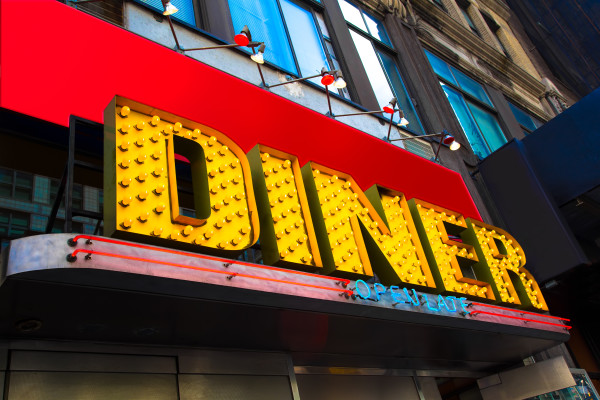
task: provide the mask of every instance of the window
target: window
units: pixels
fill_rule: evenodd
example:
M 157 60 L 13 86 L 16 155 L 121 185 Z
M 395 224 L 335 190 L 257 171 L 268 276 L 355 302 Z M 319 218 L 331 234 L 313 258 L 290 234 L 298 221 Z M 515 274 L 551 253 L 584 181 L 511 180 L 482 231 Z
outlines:
M 444 5 L 442 0 L 433 0 L 434 4 L 435 4 L 445 12 L 447 12 L 447 10 L 445 6 Z
M 75 210 L 83 210 L 83 186 L 79 184 L 73 184 L 72 201 L 72 208 Z M 60 185 L 60 181 L 52 178 L 50 186 L 50 204 L 54 204 L 54 200 L 55 201 L 58 194 L 58 189 Z M 61 207 L 64 207 L 64 196 L 61 201 Z
M 493 104 L 489 98 L 483 86 L 429 52 L 425 51 L 434 71 L 440 79 L 440 83 L 467 138 L 475 154 L 480 158 L 484 158 L 507 142 L 500 127 Z
M 253 40 L 264 42 L 266 46 L 264 56 L 265 60 L 296 76 L 309 76 L 319 74 L 323 66 L 330 70 L 339 68 L 322 15 L 311 7 L 299 1 L 295 2 L 290 0 L 228 0 L 235 32 L 239 32 L 245 24 L 249 27 Z M 319 78 L 315 78 L 310 81 L 322 86 Z M 342 95 L 347 96 L 347 91 L 343 91 Z
M 422 126 L 394 59 L 395 54 L 391 42 L 382 22 L 346 0 L 338 0 L 344 17 L 348 23 L 350 33 L 380 107 L 386 106 L 392 97 L 396 97 L 401 108 L 410 124 L 408 128 L 415 133 L 424 134 Z
M 543 125 L 544 123 L 535 117 L 524 111 L 513 103 L 509 101 L 507 101 L 515 117 L 519 123 L 521 127 L 524 134 L 527 135 Z
M 511 57 L 507 49 L 504 45 L 499 35 L 500 27 L 493 19 L 493 18 L 485 14 L 482 14 L 483 17 L 491 32 L 492 32 L 497 43 L 501 48 L 504 54 L 507 58 L 511 59 Z
M 0 238 L 14 238 L 24 236 L 28 232 L 29 228 L 29 214 L 5 210 L 0 210 Z
M 33 185 L 33 175 L 24 172 L 11 170 L 3 168 L 0 168 L 0 197 L 11 198 L 23 201 L 32 201 Z
M 178 12 L 171 15 L 171 19 L 172 18 L 193 26 L 196 26 L 196 21 L 193 4 L 192 0 L 175 0 L 174 5 L 178 8 Z M 161 13 L 165 10 L 161 0 L 138 0 L 148 5 Z
M 479 36 L 480 36 L 480 33 L 476 26 L 474 22 L 471 18 L 468 12 L 469 4 L 468 2 L 458 1 L 457 0 L 457 4 L 467 23 L 472 32 Z

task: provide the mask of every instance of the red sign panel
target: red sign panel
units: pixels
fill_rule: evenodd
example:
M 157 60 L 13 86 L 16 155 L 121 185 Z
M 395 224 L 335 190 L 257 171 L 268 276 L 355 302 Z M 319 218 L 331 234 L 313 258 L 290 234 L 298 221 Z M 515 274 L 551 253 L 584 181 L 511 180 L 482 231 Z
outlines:
M 311 161 L 350 174 L 364 190 L 376 183 L 403 192 L 408 199 L 415 197 L 461 213 L 466 217 L 481 218 L 460 175 L 454 172 L 348 126 L 176 52 L 53 0 L 2 0 L 0 31 L 0 106 L 38 118 L 66 126 L 70 114 L 101 122 L 104 109 L 116 94 L 153 106 L 214 128 L 232 139 L 246 152 L 258 143 L 297 155 L 301 164 Z M 261 81 L 257 73 L 256 82 Z

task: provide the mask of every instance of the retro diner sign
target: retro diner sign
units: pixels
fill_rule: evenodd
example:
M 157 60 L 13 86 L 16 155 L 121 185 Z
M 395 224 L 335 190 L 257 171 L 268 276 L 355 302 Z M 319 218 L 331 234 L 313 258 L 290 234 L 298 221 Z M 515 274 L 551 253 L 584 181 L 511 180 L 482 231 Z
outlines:
M 3 64 L 0 79 L 0 107 L 68 127 L 71 114 L 105 124 L 105 232 L 110 235 L 206 253 L 234 256 L 259 240 L 265 262 L 291 268 L 366 281 L 376 273 L 390 293 L 413 294 L 412 289 L 454 297 L 543 310 L 547 307 L 533 276 L 525 269 L 525 254 L 511 234 L 478 221 L 479 216 L 460 175 L 241 80 L 216 69 L 53 0 L 29 2 L 0 0 L 0 58 Z M 192 170 L 195 215 L 182 215 L 178 206 L 176 159 L 187 159 Z M 157 71 L 176 71 L 186 84 L 166 84 L 157 78 Z M 233 99 L 252 99 L 228 108 Z M 369 294 L 365 286 L 359 283 L 357 293 Z M 22 42 L 37 43 L 33 53 Z M 371 297 L 384 289 L 374 284 Z M 117 98 L 105 109 L 117 92 L 126 98 Z M 23 24 L 20 15 L 27 15 L 29 24 Z
M 259 241 L 266 264 L 357 280 L 356 291 L 365 299 L 366 281 L 376 274 L 382 283 L 373 287 L 376 297 L 388 289 L 411 300 L 409 289 L 444 295 L 450 299 L 465 298 L 523 308 L 548 310 L 535 278 L 525 268 L 526 256 L 518 243 L 508 232 L 462 215 L 455 211 L 414 198 L 408 200 L 401 192 L 377 185 L 362 189 L 349 174 L 310 161 L 301 166 L 296 155 L 258 144 L 246 153 L 224 134 L 208 126 L 117 96 L 104 111 L 105 140 L 105 233 L 117 237 L 233 258 Z M 181 213 L 177 186 L 176 160 L 187 162 L 192 173 L 194 216 Z

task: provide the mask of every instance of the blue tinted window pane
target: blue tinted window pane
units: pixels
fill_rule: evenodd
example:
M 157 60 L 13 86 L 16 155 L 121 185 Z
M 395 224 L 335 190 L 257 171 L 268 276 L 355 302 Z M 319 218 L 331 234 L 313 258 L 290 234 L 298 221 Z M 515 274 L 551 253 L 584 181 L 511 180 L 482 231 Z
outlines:
M 488 112 L 472 103 L 468 102 L 467 103 L 477 123 L 480 130 L 483 134 L 485 139 L 492 152 L 496 150 L 506 143 L 506 139 L 500 127 L 496 117 Z
M 330 70 L 327 60 L 312 13 L 287 0 L 281 0 L 281 5 L 292 43 L 300 68 L 300 75 L 307 76 L 318 74 L 324 66 Z M 314 78 L 313 82 L 320 84 L 320 78 Z
M 443 89 L 461 126 L 474 152 L 478 157 L 483 158 L 490 154 L 490 152 L 485 142 L 484 142 L 480 132 L 461 94 L 448 86 L 447 84 L 441 83 Z
M 453 67 L 450 67 L 461 89 L 489 106 L 493 107 L 492 103 L 485 91 L 482 85 L 467 76 Z
M 352 30 L 350 30 L 351 35 L 364 67 L 379 104 L 381 108 L 386 105 L 387 105 L 390 99 L 395 96 L 389 85 L 384 71 L 380 63 L 376 53 L 370 40 L 367 39 Z
M 284 27 L 276 2 L 272 0 L 228 0 L 235 32 L 239 32 L 246 24 L 251 32 L 253 40 L 265 43 L 266 47 L 264 59 L 282 68 L 295 74 L 298 74 Z M 246 47 L 244 50 L 249 51 Z
M 515 117 L 520 124 L 528 130 L 533 131 L 537 129 L 541 124 L 537 124 L 533 117 L 532 117 L 510 102 L 509 101 L 509 105 Z
M 383 22 L 378 20 L 366 13 L 363 13 L 370 34 L 374 37 L 382 42 L 392 46 L 389 38 L 383 25 Z
M 362 17 L 359 9 L 353 5 L 344 0 L 339 0 L 339 4 L 342 11 L 344 17 L 346 21 L 356 26 L 365 32 L 369 33 Z
M 432 67 L 435 73 L 442 78 L 451 83 L 458 85 L 455 79 L 450 70 L 449 66 L 443 61 L 429 52 L 425 51 L 426 56 L 427 56 Z
M 177 13 L 171 15 L 171 18 L 179 20 L 186 23 L 194 26 L 196 25 L 193 5 L 192 0 L 172 0 L 172 4 L 179 10 Z M 158 11 L 162 13 L 164 11 L 164 7 L 161 0 L 140 0 Z
M 424 131 L 404 84 L 402 79 L 392 58 L 383 53 L 379 53 L 382 63 L 391 83 L 400 107 L 404 111 L 405 117 L 409 122 L 408 129 L 418 133 L 424 134 Z

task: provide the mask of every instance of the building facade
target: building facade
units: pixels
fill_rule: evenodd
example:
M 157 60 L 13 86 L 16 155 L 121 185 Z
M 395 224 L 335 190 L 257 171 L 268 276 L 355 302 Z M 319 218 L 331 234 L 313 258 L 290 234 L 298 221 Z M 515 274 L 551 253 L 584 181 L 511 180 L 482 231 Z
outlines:
M 514 255 L 516 276 L 506 271 L 507 282 L 493 274 L 482 243 L 456 223 L 470 226 L 468 232 L 505 230 L 505 222 L 478 172 L 478 164 L 513 139 L 523 139 L 577 99 L 568 89 L 557 91 L 526 46 L 524 31 L 503 1 L 352 1 L 348 0 L 174 1 L 179 11 L 167 18 L 161 1 L 17 2 L 2 1 L 2 172 L 0 200 L 3 268 L 5 391 L 6 398 L 67 398 L 83 392 L 90 398 L 303 398 L 405 398 L 409 399 L 524 398 L 559 390 L 574 396 L 573 374 L 580 374 L 564 345 L 568 322 L 546 314 L 541 288 L 525 271 L 520 248 L 493 236 L 496 259 Z M 327 209 L 322 187 L 336 188 L 342 181 L 365 208 L 363 225 L 330 227 L 351 236 L 336 239 L 340 249 L 352 238 L 358 244 L 338 259 L 328 224 L 352 198 Z M 415 249 L 402 255 L 433 268 L 396 269 L 385 267 L 394 252 L 383 242 L 395 232 L 384 206 L 410 210 L 402 226 Z M 436 232 L 461 256 L 447 277 L 418 206 L 444 219 Z M 297 197 L 304 216 L 278 233 L 277 228 L 293 207 L 277 216 L 275 192 L 293 182 L 297 185 L 278 202 Z M 279 241 L 293 229 L 306 229 L 306 238 L 281 250 Z M 207 230 L 204 222 L 237 203 L 246 204 Z M 10 20 L 25 11 L 36 26 L 30 31 Z M 288 167 L 295 171 L 287 181 L 268 181 Z M 236 233 L 229 240 L 217 241 L 231 225 Z M 30 40 L 28 47 L 9 43 L 14 37 Z M 396 109 L 392 114 L 381 112 L 394 97 Z M 270 157 L 283 163 L 262 171 Z M 484 307 L 491 299 L 502 308 L 490 311 Z M 347 85 L 334 85 L 328 78 L 343 78 Z M 231 179 L 211 186 L 222 173 Z M 306 245 L 313 252 L 294 259 Z M 448 132 L 461 147 L 449 147 Z M 532 310 L 515 315 L 517 304 Z M 355 257 L 362 263 L 340 268 Z M 405 289 L 402 301 L 392 288 Z M 554 373 L 553 385 L 541 378 Z M 27 50 L 40 44 L 39 54 Z

